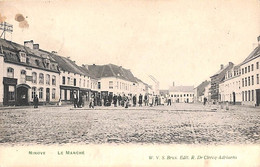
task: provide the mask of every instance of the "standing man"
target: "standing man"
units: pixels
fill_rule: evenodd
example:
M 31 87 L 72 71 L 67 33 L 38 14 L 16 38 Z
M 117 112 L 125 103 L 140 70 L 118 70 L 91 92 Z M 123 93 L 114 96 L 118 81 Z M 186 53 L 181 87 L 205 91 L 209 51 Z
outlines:
M 118 100 L 118 106 L 122 105 L 121 104 L 121 102 L 122 98 L 120 94 L 119 93 Z
M 117 96 L 118 95 L 114 94 L 113 99 L 114 107 L 117 107 Z
M 158 106 L 158 96 L 156 94 L 155 101 L 155 106 Z
M 145 106 L 148 106 L 148 97 L 146 93 L 144 97 Z
M 33 101 L 34 107 L 34 108 L 38 108 L 38 103 L 39 101 L 37 93 L 34 97 Z
M 133 105 L 135 108 L 136 104 L 136 95 L 134 95 L 133 98 Z
M 143 98 L 141 94 L 139 96 L 139 107 L 142 107 L 142 103 L 143 99 L 141 98 Z
M 74 104 L 74 108 L 76 108 L 77 107 L 78 99 L 76 91 L 75 90 L 73 96 Z
M 168 101 L 167 106 L 170 105 L 171 105 L 171 98 L 169 94 L 167 97 Z

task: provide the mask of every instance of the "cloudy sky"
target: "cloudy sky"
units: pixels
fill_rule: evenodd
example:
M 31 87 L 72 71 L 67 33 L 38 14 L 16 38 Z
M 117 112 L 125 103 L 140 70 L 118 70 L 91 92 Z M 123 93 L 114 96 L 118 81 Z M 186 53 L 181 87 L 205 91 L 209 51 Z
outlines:
M 153 75 L 160 83 L 160 88 L 167 88 L 174 81 L 176 85 L 192 85 L 196 86 L 219 70 L 221 64 L 226 64 L 230 61 L 237 64 L 244 60 L 257 45 L 257 38 L 260 34 L 260 0 L 251 0 L 247 1 L 241 0 L 188 0 L 184 1 L 180 0 L 116 0 L 112 1 L 106 0 L 97 1 L 88 0 L 84 2 L 68 0 L 64 1 L 41 0 L 39 1 L 24 1 L 0 2 L 0 10 L 1 18 L 15 27 L 12 36 L 12 40 L 23 45 L 23 41 L 33 39 L 35 43 L 39 43 L 41 49 L 52 51 L 57 51 L 60 55 L 70 57 L 79 64 L 104 64 L 111 63 L 120 65 L 131 70 L 136 76 L 149 83 L 148 76 L 149 74 Z M 11 39 L 10 35 L 6 38 Z

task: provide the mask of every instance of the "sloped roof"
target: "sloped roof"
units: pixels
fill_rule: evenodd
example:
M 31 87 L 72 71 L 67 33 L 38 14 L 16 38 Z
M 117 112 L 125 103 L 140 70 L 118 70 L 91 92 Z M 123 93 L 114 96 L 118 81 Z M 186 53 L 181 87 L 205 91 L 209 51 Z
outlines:
M 92 65 L 88 66 L 89 72 L 97 78 L 108 77 L 115 77 L 126 80 L 133 82 L 136 82 L 136 80 L 134 76 L 130 70 L 128 69 L 123 68 L 123 67 L 112 64 L 108 64 L 106 65 Z
M 194 86 L 172 86 L 169 88 L 169 92 L 193 92 L 194 90 Z
M 206 88 L 210 83 L 210 81 L 207 81 L 207 80 L 203 82 L 198 86 L 196 87 L 197 89 L 198 96 L 204 95 L 205 90 L 205 86 Z
M 257 46 L 249 55 L 241 64 L 241 65 L 246 63 L 251 60 L 260 55 L 260 46 Z
M 218 71 L 213 75 L 211 77 L 218 75 L 225 71 L 225 70 L 231 66 L 235 65 L 231 62 L 228 63 L 228 64 L 223 67 L 223 69 L 221 69 Z
M 41 50 L 31 49 L 22 45 L 6 40 L 0 38 L 0 45 L 2 49 L 5 56 L 5 61 L 28 66 L 51 71 L 58 72 L 59 72 L 59 70 L 57 64 L 53 59 L 48 56 L 50 55 L 46 53 Z M 28 60 L 26 63 L 20 61 L 19 54 L 20 51 L 25 52 L 29 59 Z M 46 59 L 50 60 L 50 66 L 49 68 L 45 67 L 44 59 Z
M 84 75 L 84 74 L 79 67 L 80 66 L 77 66 L 75 62 L 74 62 L 68 58 L 67 58 L 53 54 L 51 54 L 51 56 L 58 64 L 61 70 L 66 71 L 77 74 Z

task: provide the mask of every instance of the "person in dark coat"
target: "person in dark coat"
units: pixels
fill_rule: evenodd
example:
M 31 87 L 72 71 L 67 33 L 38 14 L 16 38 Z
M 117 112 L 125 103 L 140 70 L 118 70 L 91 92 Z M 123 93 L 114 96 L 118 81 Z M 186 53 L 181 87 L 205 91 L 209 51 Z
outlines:
M 117 107 L 117 95 L 115 94 L 114 93 L 113 100 L 114 107 Z
M 122 105 L 121 104 L 121 102 L 122 98 L 120 94 L 119 93 L 118 100 L 118 106 Z
M 113 96 L 110 94 L 109 93 L 108 100 L 108 106 L 111 106 L 112 100 L 113 100 Z
M 207 99 L 208 98 L 204 97 L 204 105 L 206 105 Z
M 146 93 L 144 97 L 145 106 L 148 106 L 148 97 Z
M 142 106 L 143 96 L 140 94 L 139 97 L 139 106 L 143 107 Z
M 34 108 L 38 108 L 39 98 L 38 100 L 38 96 L 37 93 L 34 97 L 33 101 L 34 107 Z
M 136 99 L 137 101 L 136 96 L 135 94 L 133 97 L 133 105 L 135 108 L 136 104 Z
M 82 108 L 82 95 L 80 93 L 78 104 L 78 108 Z
M 155 101 L 155 106 L 158 106 L 158 96 L 156 94 Z

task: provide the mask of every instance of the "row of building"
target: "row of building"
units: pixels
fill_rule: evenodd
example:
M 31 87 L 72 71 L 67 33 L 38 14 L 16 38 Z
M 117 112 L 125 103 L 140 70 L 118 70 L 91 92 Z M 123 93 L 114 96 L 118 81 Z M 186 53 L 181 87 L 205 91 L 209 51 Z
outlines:
M 134 76 L 130 70 L 113 64 L 101 65 L 88 65 L 86 64 L 79 66 L 68 57 L 59 56 L 56 52 L 50 52 L 40 49 L 39 44 L 36 44 L 32 41 L 25 41 L 23 46 L 14 42 L 3 39 L 0 39 L 0 105 L 30 105 L 33 101 L 34 96 L 38 94 L 39 102 L 45 104 L 54 104 L 60 101 L 69 102 L 73 100 L 73 93 L 76 92 L 78 96 L 83 96 L 86 101 L 89 101 L 92 94 L 96 97 L 100 97 L 101 98 L 106 95 L 115 94 L 128 95 L 151 94 L 155 95 L 156 93 L 151 86 Z
M 237 104 L 255 106 L 260 106 L 260 80 L 259 82 L 260 69 L 259 65 L 260 59 L 260 35 L 258 38 L 258 46 L 247 56 L 245 60 L 240 63 L 236 65 L 230 62 L 225 66 L 221 64 L 220 70 L 210 77 L 210 81 L 205 81 L 195 88 L 195 101 L 199 101 L 202 102 L 205 97 L 208 101 L 212 101 L 213 103 L 222 102 L 220 103 L 227 102 L 234 104 Z

